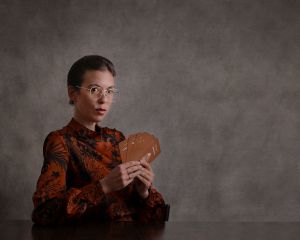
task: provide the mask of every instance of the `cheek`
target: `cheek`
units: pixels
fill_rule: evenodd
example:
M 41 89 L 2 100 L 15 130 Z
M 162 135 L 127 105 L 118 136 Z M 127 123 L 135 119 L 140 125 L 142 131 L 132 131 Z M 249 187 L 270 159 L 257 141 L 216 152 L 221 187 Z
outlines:
M 81 107 L 83 111 L 85 111 L 89 110 L 89 109 L 94 107 L 95 104 L 93 100 L 89 98 L 85 97 L 86 98 L 81 98 L 80 104 L 80 108 Z

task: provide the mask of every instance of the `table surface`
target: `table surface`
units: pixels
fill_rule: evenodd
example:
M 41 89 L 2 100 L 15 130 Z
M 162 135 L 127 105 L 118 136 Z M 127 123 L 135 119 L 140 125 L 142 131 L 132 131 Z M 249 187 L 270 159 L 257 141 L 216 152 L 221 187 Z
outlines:
M 52 227 L 44 227 L 35 225 L 29 220 L 2 220 L 0 223 L 0 240 L 15 239 L 21 240 L 34 239 L 44 240 L 53 239 L 57 240 L 62 239 L 66 240 L 69 239 L 75 240 L 80 239 L 84 240 L 91 239 L 141 239 L 145 240 L 150 239 L 178 239 L 189 240 L 187 239 L 205 240 L 216 239 L 221 240 L 236 239 L 240 240 L 255 239 L 268 239 L 272 240 L 283 239 L 285 240 L 294 239 L 300 240 L 300 222 L 170 222 L 145 224 L 129 222 L 92 222 Z

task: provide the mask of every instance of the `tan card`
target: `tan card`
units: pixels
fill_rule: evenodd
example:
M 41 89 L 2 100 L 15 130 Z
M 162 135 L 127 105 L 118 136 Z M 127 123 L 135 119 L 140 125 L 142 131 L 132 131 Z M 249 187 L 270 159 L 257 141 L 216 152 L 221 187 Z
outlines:
M 121 156 L 123 162 L 132 161 L 137 161 L 142 159 L 147 153 L 151 154 L 149 159 L 148 160 L 149 163 L 153 161 L 160 153 L 161 151 L 159 142 L 157 138 L 151 134 L 150 134 L 146 132 L 140 132 L 142 133 L 131 134 L 128 138 L 123 141 L 119 143 L 119 147 Z
M 123 162 L 126 162 L 127 158 L 126 159 L 127 153 L 127 139 L 123 140 L 123 141 L 119 143 L 119 149 L 121 158 Z
M 132 160 L 132 154 L 134 154 L 134 151 L 136 144 L 135 142 L 137 137 L 137 134 L 132 134 L 128 137 L 127 146 L 127 154 L 126 161 L 130 161 L 131 158 Z
M 157 138 L 151 134 L 150 134 L 146 132 L 141 132 L 143 133 L 132 134 L 125 140 L 120 143 L 119 146 L 123 162 L 132 161 L 138 161 L 142 159 L 147 153 L 151 154 L 149 160 L 148 158 L 148 162 L 152 162 L 160 153 L 161 152 L 159 142 Z

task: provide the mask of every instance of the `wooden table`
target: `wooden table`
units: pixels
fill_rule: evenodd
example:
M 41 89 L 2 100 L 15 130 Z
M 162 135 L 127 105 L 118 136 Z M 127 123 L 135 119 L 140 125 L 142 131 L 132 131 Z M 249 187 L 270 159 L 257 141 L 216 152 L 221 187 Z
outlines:
M 141 239 L 145 240 L 150 239 L 167 239 L 174 240 L 178 239 L 189 240 L 212 240 L 210 239 L 226 240 L 233 239 L 242 240 L 253 239 L 251 240 L 266 239 L 274 240 L 281 239 L 287 240 L 294 239 L 300 240 L 300 222 L 171 222 L 147 224 L 124 222 L 117 223 L 99 222 L 92 222 L 81 224 L 77 224 L 54 227 L 43 227 L 34 225 L 30 220 L 12 220 L 6 221 L 2 220 L 0 223 L 0 240 L 11 240 L 15 239 L 22 240 L 32 239 L 45 240 L 55 239 L 54 240 L 64 239 L 65 240 L 70 239 L 75 240 L 79 239 L 83 240 L 92 239 L 131 239 Z

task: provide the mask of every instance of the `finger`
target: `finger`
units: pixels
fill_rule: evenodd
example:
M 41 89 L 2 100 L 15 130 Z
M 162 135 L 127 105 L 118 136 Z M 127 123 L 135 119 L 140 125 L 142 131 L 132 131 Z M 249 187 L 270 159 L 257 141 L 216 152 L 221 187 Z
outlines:
M 147 161 L 141 161 L 141 165 L 147 169 L 151 171 L 152 171 L 152 169 L 150 165 Z
M 146 180 L 151 183 L 153 182 L 154 176 L 151 174 L 146 172 L 142 172 L 138 175 L 144 178 Z
M 140 174 L 139 170 L 141 170 L 142 166 L 140 165 L 136 166 L 133 166 L 128 169 L 130 170 L 126 169 L 121 169 L 121 173 L 120 178 L 122 183 L 126 184 L 127 182 L 124 181 L 129 181 L 129 180 L 134 178 L 136 175 Z
M 146 154 L 145 154 L 143 158 L 145 162 L 148 162 L 149 158 L 150 160 L 151 154 L 152 153 L 148 153 Z
M 150 186 L 150 182 L 145 179 L 145 178 L 140 175 L 137 175 L 137 178 L 143 183 L 144 183 L 145 186 L 149 187 Z
M 139 161 L 139 162 L 143 162 L 148 160 L 149 156 L 149 153 L 146 153 Z
M 143 168 L 141 165 L 137 165 L 129 167 L 126 169 L 128 174 L 132 173 L 133 172 L 137 171 Z
M 141 170 L 139 170 L 134 172 L 130 174 L 129 173 L 129 178 L 132 179 L 133 179 L 137 176 L 141 174 Z
M 127 176 L 120 179 L 121 185 L 126 186 L 134 180 L 134 178 L 131 178 L 128 174 Z
M 149 164 L 149 160 L 151 156 L 151 153 L 148 153 L 147 158 L 148 159 L 146 159 Z
M 140 164 L 140 162 L 138 161 L 131 161 L 121 164 L 122 165 L 126 168 L 133 166 L 141 165 Z
M 140 170 L 141 173 L 148 176 L 154 176 L 154 173 L 153 172 L 149 170 L 144 167 L 143 166 Z

